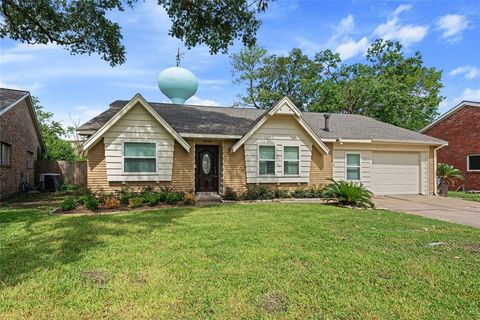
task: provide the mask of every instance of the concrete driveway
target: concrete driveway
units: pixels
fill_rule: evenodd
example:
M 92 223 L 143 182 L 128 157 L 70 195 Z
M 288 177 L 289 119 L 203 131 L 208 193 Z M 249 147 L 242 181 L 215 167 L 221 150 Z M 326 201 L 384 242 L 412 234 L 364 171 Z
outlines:
M 374 196 L 373 199 L 375 204 L 378 209 L 384 209 L 418 215 L 426 217 L 475 227 L 480 228 L 480 202 L 470 201 L 457 198 L 450 198 L 435 196 L 405 195 L 390 195 L 386 196 Z

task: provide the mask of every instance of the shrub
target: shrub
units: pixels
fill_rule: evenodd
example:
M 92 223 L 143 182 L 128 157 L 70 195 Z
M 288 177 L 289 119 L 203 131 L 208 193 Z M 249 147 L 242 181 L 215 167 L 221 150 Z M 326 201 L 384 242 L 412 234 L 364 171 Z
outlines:
M 290 191 L 289 193 L 288 189 L 282 188 L 276 188 L 274 191 L 275 195 L 275 198 L 290 198 Z
M 138 197 L 133 197 L 128 200 L 128 207 L 131 208 L 137 208 L 143 206 L 144 200 L 142 197 L 140 197 L 136 196 Z
M 75 193 L 78 188 L 76 185 L 68 183 L 64 183 L 61 187 L 60 190 L 64 191 L 68 194 L 70 194 Z
M 103 206 L 108 209 L 112 209 L 119 208 L 120 206 L 120 202 L 117 196 L 116 195 L 112 195 L 110 196 L 105 198 L 104 203 L 103 201 Z
M 122 188 L 121 190 L 117 191 L 117 196 L 119 200 L 121 203 L 126 205 L 128 204 L 130 199 L 136 196 L 135 195 L 135 194 L 131 189 L 127 188 Z
M 83 204 L 85 207 L 86 208 L 92 211 L 93 211 L 97 210 L 100 204 L 100 201 L 94 197 L 92 196 L 91 195 L 88 199 L 87 198 Z
M 159 202 L 163 203 L 166 202 L 166 198 L 168 193 L 167 191 L 161 191 L 159 192 L 158 193 L 158 198 Z
M 299 186 L 291 192 L 291 196 L 294 198 L 309 198 L 313 197 L 311 195 L 310 189 L 303 186 Z
M 225 193 L 223 197 L 226 200 L 236 200 L 238 199 L 238 195 L 231 187 L 227 187 L 225 190 Z
M 324 187 L 322 186 L 311 186 L 309 190 L 311 199 L 312 198 L 321 198 L 323 197 Z
M 194 194 L 193 193 L 189 193 L 184 196 L 184 203 L 187 205 L 195 205 L 196 203 L 196 198 Z
M 86 194 L 81 195 L 78 199 L 78 203 L 81 205 L 85 205 L 85 202 L 89 200 L 89 199 L 93 197 L 91 194 L 88 193 Z
M 76 208 L 76 202 L 74 198 L 72 197 L 67 197 L 62 201 L 61 206 L 62 210 L 67 211 L 68 211 L 72 210 Z
M 268 187 L 262 186 L 256 186 L 252 187 L 248 187 L 247 189 L 242 196 L 243 199 L 248 200 L 257 200 L 274 199 L 275 197 L 275 191 Z
M 143 198 L 143 202 L 149 206 L 153 206 L 157 205 L 160 201 L 160 194 L 156 192 L 154 192 L 148 191 L 150 192 L 145 192 L 140 196 Z
M 374 203 L 371 201 L 372 193 L 363 186 L 363 184 L 350 181 L 336 181 L 325 187 L 323 194 L 328 202 L 335 202 L 339 203 L 343 205 L 347 205 L 366 208 L 369 207 L 374 208 Z
M 168 204 L 172 205 L 176 204 L 181 201 L 184 200 L 185 195 L 183 193 L 179 192 L 168 192 L 166 196 L 166 198 L 165 202 Z

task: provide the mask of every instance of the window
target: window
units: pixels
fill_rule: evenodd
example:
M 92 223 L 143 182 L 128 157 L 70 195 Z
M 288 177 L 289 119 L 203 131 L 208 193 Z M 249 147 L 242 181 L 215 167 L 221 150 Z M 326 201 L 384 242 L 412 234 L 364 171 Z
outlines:
M 262 175 L 275 175 L 275 146 L 259 146 L 259 174 Z
M 295 146 L 285 146 L 284 149 L 284 174 L 287 175 L 298 175 L 299 173 L 299 147 Z
M 27 168 L 31 169 L 34 168 L 34 162 L 35 158 L 34 157 L 34 153 L 29 151 L 27 151 Z
M 361 179 L 360 170 L 360 154 L 347 154 L 346 157 L 347 164 L 346 165 L 346 176 L 347 180 L 351 180 L 358 181 Z
M 11 165 L 11 145 L 7 144 L 8 143 L 1 142 L 0 145 L 0 165 L 7 166 Z
M 131 173 L 156 172 L 156 143 L 125 142 L 124 145 L 123 155 L 124 157 L 124 172 Z
M 468 155 L 467 158 L 467 165 L 468 171 L 480 171 L 480 155 Z

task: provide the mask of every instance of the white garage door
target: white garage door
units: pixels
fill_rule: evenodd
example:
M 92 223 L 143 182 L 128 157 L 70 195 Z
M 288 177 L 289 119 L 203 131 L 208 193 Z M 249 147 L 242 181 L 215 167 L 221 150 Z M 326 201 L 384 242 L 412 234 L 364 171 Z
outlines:
M 420 180 L 419 153 L 397 152 L 373 152 L 372 156 L 371 189 L 374 194 L 420 194 Z

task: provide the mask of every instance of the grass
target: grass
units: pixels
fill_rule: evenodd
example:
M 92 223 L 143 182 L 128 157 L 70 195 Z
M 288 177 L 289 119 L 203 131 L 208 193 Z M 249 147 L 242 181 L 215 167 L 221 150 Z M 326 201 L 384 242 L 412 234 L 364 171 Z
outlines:
M 463 192 L 459 192 L 449 191 L 448 194 L 449 197 L 455 197 L 465 199 L 465 200 L 476 201 L 480 202 L 480 194 L 478 193 L 476 194 Z
M 480 319 L 480 230 L 414 216 L 383 211 L 361 211 L 314 204 L 263 204 L 175 208 L 113 215 L 71 216 L 50 216 L 47 209 L 16 208 L 6 205 L 0 208 L 0 318 L 65 319 L 136 319 L 140 318 L 157 319 L 248 319 L 271 318 L 294 319 Z M 444 246 L 428 246 L 433 242 L 445 242 Z

